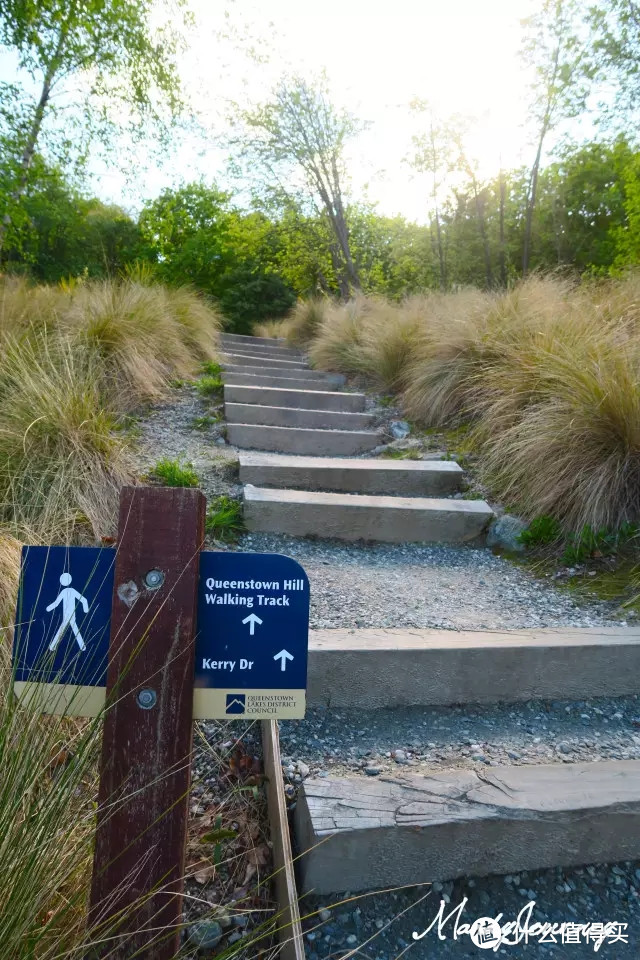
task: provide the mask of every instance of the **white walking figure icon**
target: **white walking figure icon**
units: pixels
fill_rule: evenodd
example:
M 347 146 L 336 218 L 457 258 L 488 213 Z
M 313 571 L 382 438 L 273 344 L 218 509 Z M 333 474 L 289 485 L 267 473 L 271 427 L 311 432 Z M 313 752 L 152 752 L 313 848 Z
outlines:
M 87 599 L 70 586 L 72 579 L 70 574 L 65 572 L 60 577 L 60 583 L 63 587 L 55 601 L 46 607 L 47 613 L 52 611 L 62 602 L 62 622 L 55 636 L 49 645 L 49 650 L 54 652 L 68 627 L 72 630 L 81 651 L 86 650 L 86 645 L 77 625 L 75 615 L 77 603 L 81 602 L 85 615 L 89 608 Z

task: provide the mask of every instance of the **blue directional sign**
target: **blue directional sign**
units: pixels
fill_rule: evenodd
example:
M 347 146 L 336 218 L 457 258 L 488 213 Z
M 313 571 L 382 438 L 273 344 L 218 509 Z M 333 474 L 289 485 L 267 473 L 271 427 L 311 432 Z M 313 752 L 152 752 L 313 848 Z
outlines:
M 40 698 L 42 709 L 51 712 L 82 715 L 96 714 L 104 701 L 115 559 L 116 553 L 111 549 L 80 547 L 30 547 L 23 548 L 13 653 L 14 688 L 19 697 L 31 690 Z
M 289 557 L 273 554 L 201 552 L 197 632 L 195 655 L 194 717 L 201 718 L 244 716 L 253 718 L 304 717 L 306 684 L 309 606 L 309 581 L 302 567 Z M 24 547 L 13 653 L 15 694 L 22 697 L 31 692 L 44 712 L 91 716 L 100 712 L 105 700 L 111 610 L 116 550 L 79 547 Z
M 303 568 L 291 558 L 275 554 L 203 552 L 200 558 L 200 576 L 198 606 L 198 630 L 195 652 L 194 716 L 201 718 L 218 718 L 240 716 L 254 718 L 303 717 L 305 708 L 309 610 L 309 582 Z

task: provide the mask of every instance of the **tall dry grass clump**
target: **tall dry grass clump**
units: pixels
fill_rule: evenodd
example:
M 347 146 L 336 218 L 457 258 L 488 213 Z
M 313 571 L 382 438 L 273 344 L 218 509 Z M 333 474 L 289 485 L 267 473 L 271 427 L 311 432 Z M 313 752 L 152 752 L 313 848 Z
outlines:
M 420 425 L 443 428 L 471 423 L 484 478 L 493 492 L 529 518 L 546 512 L 557 518 L 568 529 L 618 527 L 627 522 L 640 522 L 640 275 L 631 275 L 623 280 L 579 284 L 553 277 L 533 276 L 504 294 L 467 290 L 447 294 L 432 292 L 395 304 L 361 296 L 344 305 L 329 304 L 308 351 L 316 367 L 372 378 L 378 386 L 400 394 L 407 416 Z
M 193 292 L 148 285 L 134 278 L 117 282 L 71 283 L 58 287 L 33 287 L 23 280 L 0 279 L 0 622 L 3 640 L 0 649 L 0 898 L 0 939 L 2 956 L 29 960 L 87 955 L 85 923 L 92 854 L 96 792 L 95 770 L 101 725 L 40 716 L 37 704 L 19 703 L 7 692 L 11 681 L 10 653 L 21 543 L 89 543 L 114 532 L 120 485 L 137 481 L 122 428 L 125 417 L 146 402 L 166 395 L 172 377 L 194 374 L 204 360 L 216 360 L 220 317 Z
M 106 381 L 115 387 L 115 393 L 130 406 L 145 400 L 156 400 L 165 394 L 171 376 L 184 377 L 193 374 L 199 361 L 215 359 L 220 322 L 217 313 L 190 289 L 171 290 L 162 286 L 150 286 L 134 281 L 119 282 L 103 281 L 82 285 L 69 297 L 69 301 L 59 320 L 61 331 L 98 353 L 103 362 Z
M 287 339 L 289 331 L 289 322 L 286 320 L 269 320 L 254 324 L 252 330 L 252 334 L 257 337 L 266 338 Z
M 325 307 L 324 319 L 309 347 L 309 358 L 312 366 L 335 372 L 350 374 L 363 373 L 362 338 L 365 317 L 370 313 L 372 302 L 361 295 L 341 305 L 332 304 Z
M 287 321 L 287 338 L 293 345 L 304 346 L 311 342 L 321 328 L 326 318 L 331 305 L 329 300 L 319 297 L 315 297 L 297 303 Z
M 122 433 L 117 431 L 121 418 L 149 400 L 157 400 L 167 393 L 172 377 L 194 374 L 203 360 L 215 360 L 221 318 L 193 291 L 151 286 L 133 280 L 80 283 L 54 288 L 29 286 L 24 280 L 0 281 L 0 334 L 4 356 L 0 370 L 0 523 L 7 533 L 27 542 L 69 542 L 80 527 L 94 538 L 112 532 L 119 486 L 135 480 Z
M 337 372 L 367 376 L 379 387 L 388 391 L 400 391 L 405 384 L 410 361 L 420 332 L 421 318 L 409 301 L 403 305 L 392 304 L 382 299 L 358 295 L 343 305 L 334 304 L 327 311 L 325 320 L 309 350 L 310 359 L 314 365 Z
M 117 410 L 108 404 L 107 392 L 111 393 L 99 355 L 90 349 L 80 350 L 76 341 L 42 332 L 10 341 L 6 345 L 0 376 L 0 502 L 2 506 L 2 519 L 12 533 L 25 542 L 69 542 L 77 526 L 87 526 L 97 536 L 111 532 L 116 511 L 118 490 L 123 483 L 132 482 L 135 476 L 126 454 L 126 445 L 116 433 Z
M 97 759 L 99 751 L 101 724 L 95 721 L 80 724 L 57 717 L 40 717 L 36 704 L 21 706 L 11 696 L 0 698 L 0 764 L 2 771 L 2 789 L 0 793 L 0 890 L 0 938 L 3 956 L 24 960 L 53 960 L 60 957 L 81 957 L 86 955 L 86 920 L 87 898 L 91 872 L 97 786 Z
M 517 339 L 505 344 L 504 353 L 487 367 L 478 415 L 477 432 L 483 454 L 484 475 L 495 490 L 528 517 L 546 513 L 556 517 L 568 529 L 578 530 L 587 524 L 595 529 L 614 528 L 640 521 L 640 314 L 636 279 L 590 287 L 570 288 L 555 281 L 538 282 L 531 301 L 527 299 L 527 283 L 521 288 L 521 307 L 525 322 Z

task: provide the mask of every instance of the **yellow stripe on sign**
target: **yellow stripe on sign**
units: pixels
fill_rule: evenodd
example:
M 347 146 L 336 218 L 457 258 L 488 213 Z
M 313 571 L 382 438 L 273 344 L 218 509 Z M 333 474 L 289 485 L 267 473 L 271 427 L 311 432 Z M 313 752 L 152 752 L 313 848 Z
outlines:
M 259 689 L 240 691 L 231 687 L 227 689 L 194 688 L 194 719 L 232 719 L 237 716 L 254 719 L 301 719 L 305 716 L 306 690 L 276 689 Z
M 300 719 L 304 717 L 306 705 L 306 691 L 286 689 L 279 690 L 265 689 L 238 692 L 232 688 L 226 690 L 194 688 L 193 719 L 221 719 L 239 717 L 247 717 L 253 719 Z M 14 681 L 14 693 L 24 705 L 37 712 L 49 714 L 82 717 L 96 717 L 105 709 L 106 688 L 102 687 L 23 681 Z
M 27 707 L 37 712 L 59 715 L 83 717 L 96 717 L 103 711 L 106 697 L 106 688 L 102 687 L 52 683 L 39 683 L 28 681 L 14 681 L 14 692 L 19 700 Z

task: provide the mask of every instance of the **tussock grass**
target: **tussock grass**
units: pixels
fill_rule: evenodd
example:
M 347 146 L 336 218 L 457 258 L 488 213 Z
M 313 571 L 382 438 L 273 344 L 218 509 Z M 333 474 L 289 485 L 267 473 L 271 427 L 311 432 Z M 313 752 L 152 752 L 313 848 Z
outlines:
M 297 345 L 305 345 L 314 339 L 322 328 L 330 310 L 330 301 L 323 298 L 316 297 L 303 301 L 299 301 L 294 308 L 289 318 L 285 321 L 287 325 L 287 338 L 290 343 Z
M 21 279 L 0 279 L 0 628 L 0 766 L 3 784 L 0 793 L 0 954 L 21 960 L 87 956 L 84 930 L 92 852 L 96 794 L 95 767 L 101 725 L 40 716 L 37 705 L 19 704 L 8 694 L 10 653 L 21 543 L 90 543 L 113 534 L 120 485 L 137 481 L 127 447 L 126 427 L 137 406 L 169 393 L 172 378 L 194 376 L 204 361 L 215 361 L 219 319 L 215 311 L 189 290 L 172 291 L 130 279 L 117 282 L 69 283 L 57 287 L 33 286 Z
M 285 320 L 272 320 L 254 324 L 252 331 L 253 335 L 257 337 L 270 338 L 274 338 L 278 339 L 282 338 L 286 339 L 289 332 L 289 322 Z
M 615 528 L 640 521 L 640 275 L 632 275 L 621 280 L 579 284 L 553 277 L 533 276 L 504 294 L 465 290 L 448 294 L 432 292 L 395 304 L 361 296 L 344 305 L 323 303 L 324 318 L 318 321 L 315 304 L 309 309 L 317 331 L 308 351 L 314 365 L 328 370 L 371 377 L 381 388 L 399 394 L 407 418 L 428 427 L 449 428 L 469 423 L 485 483 L 500 497 L 530 519 L 543 514 L 552 516 L 566 530 Z M 297 309 L 301 329 L 306 317 L 300 305 Z
M 0 370 L 0 525 L 8 535 L 29 543 L 68 542 L 112 534 L 119 486 L 136 481 L 122 430 L 114 432 L 141 403 L 168 395 L 171 379 L 196 375 L 203 362 L 214 363 L 220 318 L 198 295 L 186 289 L 172 290 L 131 280 L 71 284 L 60 287 L 31 287 L 23 280 L 0 280 L 0 333 L 4 358 Z
M 2 506 L 2 520 L 13 534 L 26 542 L 70 542 L 77 526 L 85 526 L 98 537 L 112 531 L 119 486 L 134 479 L 124 440 L 113 432 L 115 417 L 105 404 L 100 385 L 103 369 L 93 351 L 78 351 L 71 341 L 41 333 L 11 341 L 7 346 L 0 374 L 0 502 Z
M 21 543 L 15 537 L 0 531 L 0 630 L 9 633 L 8 626 L 14 620 L 19 573 Z M 3 639 L 0 643 L 0 682 L 2 682 L 2 668 L 9 662 L 9 643 Z
M 0 759 L 3 775 L 0 803 L 0 860 L 0 894 L 3 906 L 0 912 L 0 937 L 4 956 L 27 959 L 82 955 L 77 949 L 85 938 L 86 902 L 92 859 L 97 760 L 101 727 L 97 722 L 80 724 L 54 717 L 43 718 L 38 715 L 35 704 L 23 706 L 10 697 L 0 699 Z
M 366 366 L 362 346 L 362 340 L 366 316 L 371 316 L 374 301 L 368 301 L 364 296 L 359 296 L 341 306 L 325 307 L 323 311 L 324 320 L 309 348 L 309 358 L 312 366 L 336 372 L 351 374 L 366 373 Z

